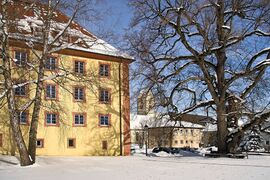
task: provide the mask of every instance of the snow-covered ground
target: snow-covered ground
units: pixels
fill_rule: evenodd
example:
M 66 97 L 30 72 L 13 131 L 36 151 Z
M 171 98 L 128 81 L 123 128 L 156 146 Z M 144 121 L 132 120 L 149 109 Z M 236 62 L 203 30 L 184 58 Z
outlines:
M 255 179 L 258 180 L 266 180 L 270 179 L 270 156 L 258 156 L 250 155 L 248 159 L 211 158 L 207 158 L 200 156 L 180 156 L 158 157 L 146 157 L 141 154 L 127 157 L 37 157 L 37 164 L 31 167 L 20 167 L 16 158 L 8 156 L 0 156 L 0 180 L 55 180 L 53 179 L 62 180 L 94 180 L 99 179 L 114 180 L 164 180 L 177 179 L 216 180 L 216 179 L 241 180 Z

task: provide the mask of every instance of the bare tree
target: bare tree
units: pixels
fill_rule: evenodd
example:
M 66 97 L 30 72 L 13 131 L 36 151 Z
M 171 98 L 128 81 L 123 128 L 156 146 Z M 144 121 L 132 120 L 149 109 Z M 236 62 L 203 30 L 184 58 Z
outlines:
M 11 64 L 9 52 L 9 40 L 10 36 L 9 31 L 12 22 L 10 20 L 10 16 L 8 13 L 8 6 L 10 5 L 11 1 L 2 1 L 1 4 L 1 26 L 0 30 L 1 38 L 1 49 L 2 61 L 1 65 L 2 79 L 4 79 L 4 87 L 3 91 L 1 95 L 1 98 L 6 97 L 8 106 L 9 114 L 9 118 L 13 136 L 13 140 L 14 139 L 20 155 L 21 161 L 20 161 L 22 166 L 25 166 L 31 164 L 31 161 L 28 155 L 28 153 L 27 148 L 20 129 L 18 114 L 17 115 L 16 110 L 15 95 L 13 89 L 13 85 L 11 73 Z
M 37 1 L 3 1 L 1 7 L 2 21 L 1 25 L 2 47 L 3 66 L 1 66 L 4 78 L 4 86 L 1 97 L 6 97 L 10 116 L 10 121 L 13 136 L 20 154 L 22 166 L 29 165 L 35 163 L 38 122 L 43 99 L 42 94 L 44 91 L 43 83 L 48 80 L 54 81 L 64 88 L 64 83 L 58 83 L 66 79 L 77 81 L 88 81 L 83 77 L 77 77 L 69 67 L 62 66 L 56 71 L 52 71 L 49 75 L 45 73 L 45 69 L 48 68 L 47 60 L 53 53 L 57 53 L 66 48 L 77 47 L 82 44 L 90 48 L 98 43 L 100 44 L 104 43 L 87 31 L 82 29 L 75 21 L 84 12 L 85 16 L 89 15 L 94 12 L 93 1 L 76 0 L 76 1 L 55 0 Z M 20 65 L 26 70 L 21 72 L 18 83 L 14 81 L 12 72 L 16 72 L 18 67 L 11 69 L 11 64 L 17 64 L 17 59 L 12 57 L 9 53 L 11 45 L 8 44 L 11 42 L 20 42 L 20 39 L 33 55 L 31 61 L 28 59 Z M 19 124 L 19 115 L 17 111 L 22 112 L 31 107 L 33 108 L 32 117 L 30 124 L 29 138 L 28 143 L 27 149 L 22 135 Z M 30 85 L 34 85 L 34 96 L 29 98 L 27 102 L 22 103 L 17 99 L 15 103 L 14 89 Z M 26 18 L 18 18 L 13 14 L 22 15 L 29 13 L 33 15 Z M 63 14 L 63 12 L 70 13 L 69 17 Z M 12 22 L 12 25 L 7 24 L 7 22 Z M 16 13 L 13 12 L 15 8 Z M 58 16 L 60 16 L 60 22 Z
M 179 120 L 182 114 L 193 112 L 201 113 L 205 110 L 212 112 L 216 115 L 218 135 L 218 146 L 220 154 L 230 151 L 234 151 L 239 144 L 244 132 L 256 125 L 260 124 L 270 116 L 270 111 L 266 110 L 268 106 L 268 98 L 253 112 L 249 111 L 250 97 L 258 97 L 254 90 L 259 87 L 269 90 L 269 85 L 262 86 L 262 82 L 267 78 L 270 61 L 270 46 L 269 42 L 270 32 L 269 26 L 270 10 L 270 1 L 261 0 L 257 1 L 251 0 L 236 1 L 232 0 L 202 0 L 198 1 L 192 0 L 136 0 L 131 3 L 135 10 L 135 15 L 131 27 L 136 29 L 133 34 L 128 37 L 133 52 L 140 60 L 135 73 L 140 76 L 141 86 L 151 90 L 159 101 L 161 111 L 169 115 L 172 120 Z M 238 121 L 246 118 L 245 124 L 239 125 Z

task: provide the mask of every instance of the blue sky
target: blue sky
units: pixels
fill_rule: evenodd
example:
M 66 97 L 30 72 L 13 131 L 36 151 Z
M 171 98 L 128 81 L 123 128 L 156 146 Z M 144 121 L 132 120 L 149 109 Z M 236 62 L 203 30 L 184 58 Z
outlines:
M 95 25 L 91 24 L 91 22 L 81 22 L 83 26 L 84 26 L 91 32 L 97 35 L 102 34 L 101 30 L 102 31 L 107 31 L 119 36 L 123 34 L 125 30 L 126 28 L 127 30 L 130 21 L 132 17 L 132 10 L 128 5 L 129 0 L 98 0 L 101 1 L 97 3 L 95 9 L 102 13 L 101 18 L 102 18 L 98 23 L 98 27 Z

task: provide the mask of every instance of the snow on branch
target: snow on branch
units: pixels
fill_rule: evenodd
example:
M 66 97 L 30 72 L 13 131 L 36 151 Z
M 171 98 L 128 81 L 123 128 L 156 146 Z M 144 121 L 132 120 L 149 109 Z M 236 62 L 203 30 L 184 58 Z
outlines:
M 258 125 L 262 123 L 268 119 L 269 117 L 270 119 L 270 109 L 269 109 L 257 114 L 249 121 L 248 121 L 240 126 L 236 128 L 231 130 L 229 134 L 229 137 L 233 137 L 234 135 L 243 131 L 244 131 L 244 132 L 248 130 L 256 125 Z

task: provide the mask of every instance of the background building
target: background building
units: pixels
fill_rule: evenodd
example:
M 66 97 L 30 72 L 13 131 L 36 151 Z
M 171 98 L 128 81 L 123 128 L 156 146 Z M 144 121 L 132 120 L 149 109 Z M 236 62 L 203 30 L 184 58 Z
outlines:
M 182 117 L 177 121 L 171 121 L 169 116 L 162 116 L 154 111 L 154 98 L 151 92 L 142 91 L 138 97 L 138 106 L 136 114 L 131 114 L 131 143 L 139 145 L 141 148 L 147 140 L 149 148 L 160 147 L 176 147 L 181 148 L 183 147 L 198 148 L 203 145 L 204 145 L 203 136 L 204 134 L 208 134 L 209 129 L 205 129 L 209 126 L 208 123 L 213 120 L 208 117 L 204 116 L 189 114 L 182 115 Z M 207 142 L 210 138 L 204 138 Z M 146 125 L 149 128 L 145 128 Z

